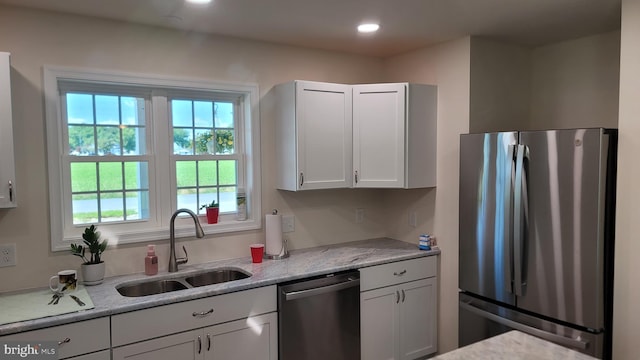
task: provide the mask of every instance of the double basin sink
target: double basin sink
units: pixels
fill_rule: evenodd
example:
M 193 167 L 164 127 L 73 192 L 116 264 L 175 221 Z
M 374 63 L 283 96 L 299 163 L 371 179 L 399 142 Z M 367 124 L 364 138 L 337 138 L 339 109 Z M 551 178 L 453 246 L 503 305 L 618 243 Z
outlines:
M 116 290 L 122 295 L 126 297 L 138 297 L 158 294 L 182 290 L 190 288 L 210 285 L 232 281 L 248 278 L 250 274 L 240 269 L 228 268 L 223 269 L 215 269 L 194 274 L 188 274 L 181 277 L 173 277 L 169 279 L 157 279 L 127 284 L 121 284 L 116 286 Z

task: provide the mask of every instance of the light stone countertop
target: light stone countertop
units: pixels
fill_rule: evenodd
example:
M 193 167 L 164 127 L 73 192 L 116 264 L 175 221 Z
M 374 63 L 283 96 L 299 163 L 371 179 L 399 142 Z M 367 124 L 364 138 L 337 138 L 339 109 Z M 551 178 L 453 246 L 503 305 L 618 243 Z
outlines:
M 89 310 L 0 325 L 0 335 L 5 335 L 59 325 L 147 308 L 260 287 L 303 278 L 377 265 L 392 262 L 440 254 L 440 250 L 423 251 L 418 249 L 418 245 L 388 238 L 379 238 L 297 250 L 292 250 L 288 258 L 280 260 L 265 260 L 261 263 L 255 264 L 251 262 L 251 257 L 236 258 L 195 265 L 181 265 L 176 273 L 162 273 L 152 276 L 147 276 L 142 273 L 106 278 L 101 285 L 85 287 L 96 307 Z M 120 284 L 141 282 L 153 279 L 167 279 L 180 277 L 214 268 L 239 268 L 253 275 L 245 279 L 142 297 L 125 297 L 119 294 L 115 287 Z
M 452 351 L 432 358 L 432 360 L 530 360 L 595 360 L 595 358 L 530 335 L 524 333 L 516 330 L 514 330 Z

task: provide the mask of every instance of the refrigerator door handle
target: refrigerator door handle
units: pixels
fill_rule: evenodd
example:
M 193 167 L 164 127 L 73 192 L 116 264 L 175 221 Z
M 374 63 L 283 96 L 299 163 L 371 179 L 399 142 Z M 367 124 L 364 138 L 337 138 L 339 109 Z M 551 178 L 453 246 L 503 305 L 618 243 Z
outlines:
M 524 264 L 525 240 L 526 223 L 527 191 L 526 165 L 525 160 L 528 162 L 529 154 L 529 150 L 527 146 L 523 145 L 517 145 L 516 156 L 514 204 L 514 211 L 513 216 L 514 226 L 513 231 L 514 237 L 513 246 L 514 268 L 514 292 L 516 296 L 523 296 L 526 285 Z
M 505 221 L 504 263 L 506 292 L 514 294 L 513 279 L 513 273 L 514 269 L 512 248 L 513 244 L 513 233 L 514 225 L 512 216 L 509 216 L 508 221 Z M 508 149 L 506 165 L 507 165 L 504 198 L 504 209 L 507 214 L 511 214 L 513 206 L 512 202 L 514 186 L 514 165 L 515 161 L 514 154 L 515 154 L 517 145 L 509 145 Z
M 467 302 L 460 302 L 459 306 L 470 312 L 487 319 L 508 327 L 564 346 L 585 350 L 589 347 L 589 342 L 581 339 L 580 337 L 576 338 L 570 338 L 560 335 L 552 333 L 511 320 L 480 309 Z

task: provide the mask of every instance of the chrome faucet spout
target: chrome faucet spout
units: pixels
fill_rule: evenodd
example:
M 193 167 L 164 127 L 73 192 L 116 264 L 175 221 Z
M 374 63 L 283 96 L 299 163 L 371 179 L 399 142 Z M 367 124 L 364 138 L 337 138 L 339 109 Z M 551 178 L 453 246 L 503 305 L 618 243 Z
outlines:
M 193 218 L 195 226 L 196 237 L 201 238 L 204 236 L 204 232 L 196 214 L 191 210 L 182 208 L 175 211 L 172 216 L 170 220 L 170 252 L 168 272 L 178 272 L 178 264 L 183 264 L 188 262 L 188 256 L 186 250 L 183 245 L 183 249 L 185 253 L 185 257 L 178 258 L 176 257 L 175 242 L 175 225 L 174 225 L 176 217 L 181 213 L 187 213 Z

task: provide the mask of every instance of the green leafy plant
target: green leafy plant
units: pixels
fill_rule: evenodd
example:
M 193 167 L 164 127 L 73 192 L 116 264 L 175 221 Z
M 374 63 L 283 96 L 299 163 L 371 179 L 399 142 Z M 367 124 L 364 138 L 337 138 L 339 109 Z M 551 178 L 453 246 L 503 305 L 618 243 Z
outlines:
M 82 235 L 84 246 L 80 244 L 71 244 L 71 250 L 72 254 L 83 259 L 84 264 L 97 264 L 102 262 L 101 255 L 106 249 L 107 245 L 107 240 L 100 241 L 101 234 L 95 225 L 91 225 L 90 227 L 85 228 L 84 232 Z M 90 258 L 85 257 L 85 251 L 88 249 L 90 253 Z
M 219 204 L 215 201 L 217 200 L 211 200 L 213 201 L 209 204 L 205 204 L 200 207 L 200 209 L 209 208 L 218 208 L 219 206 Z

